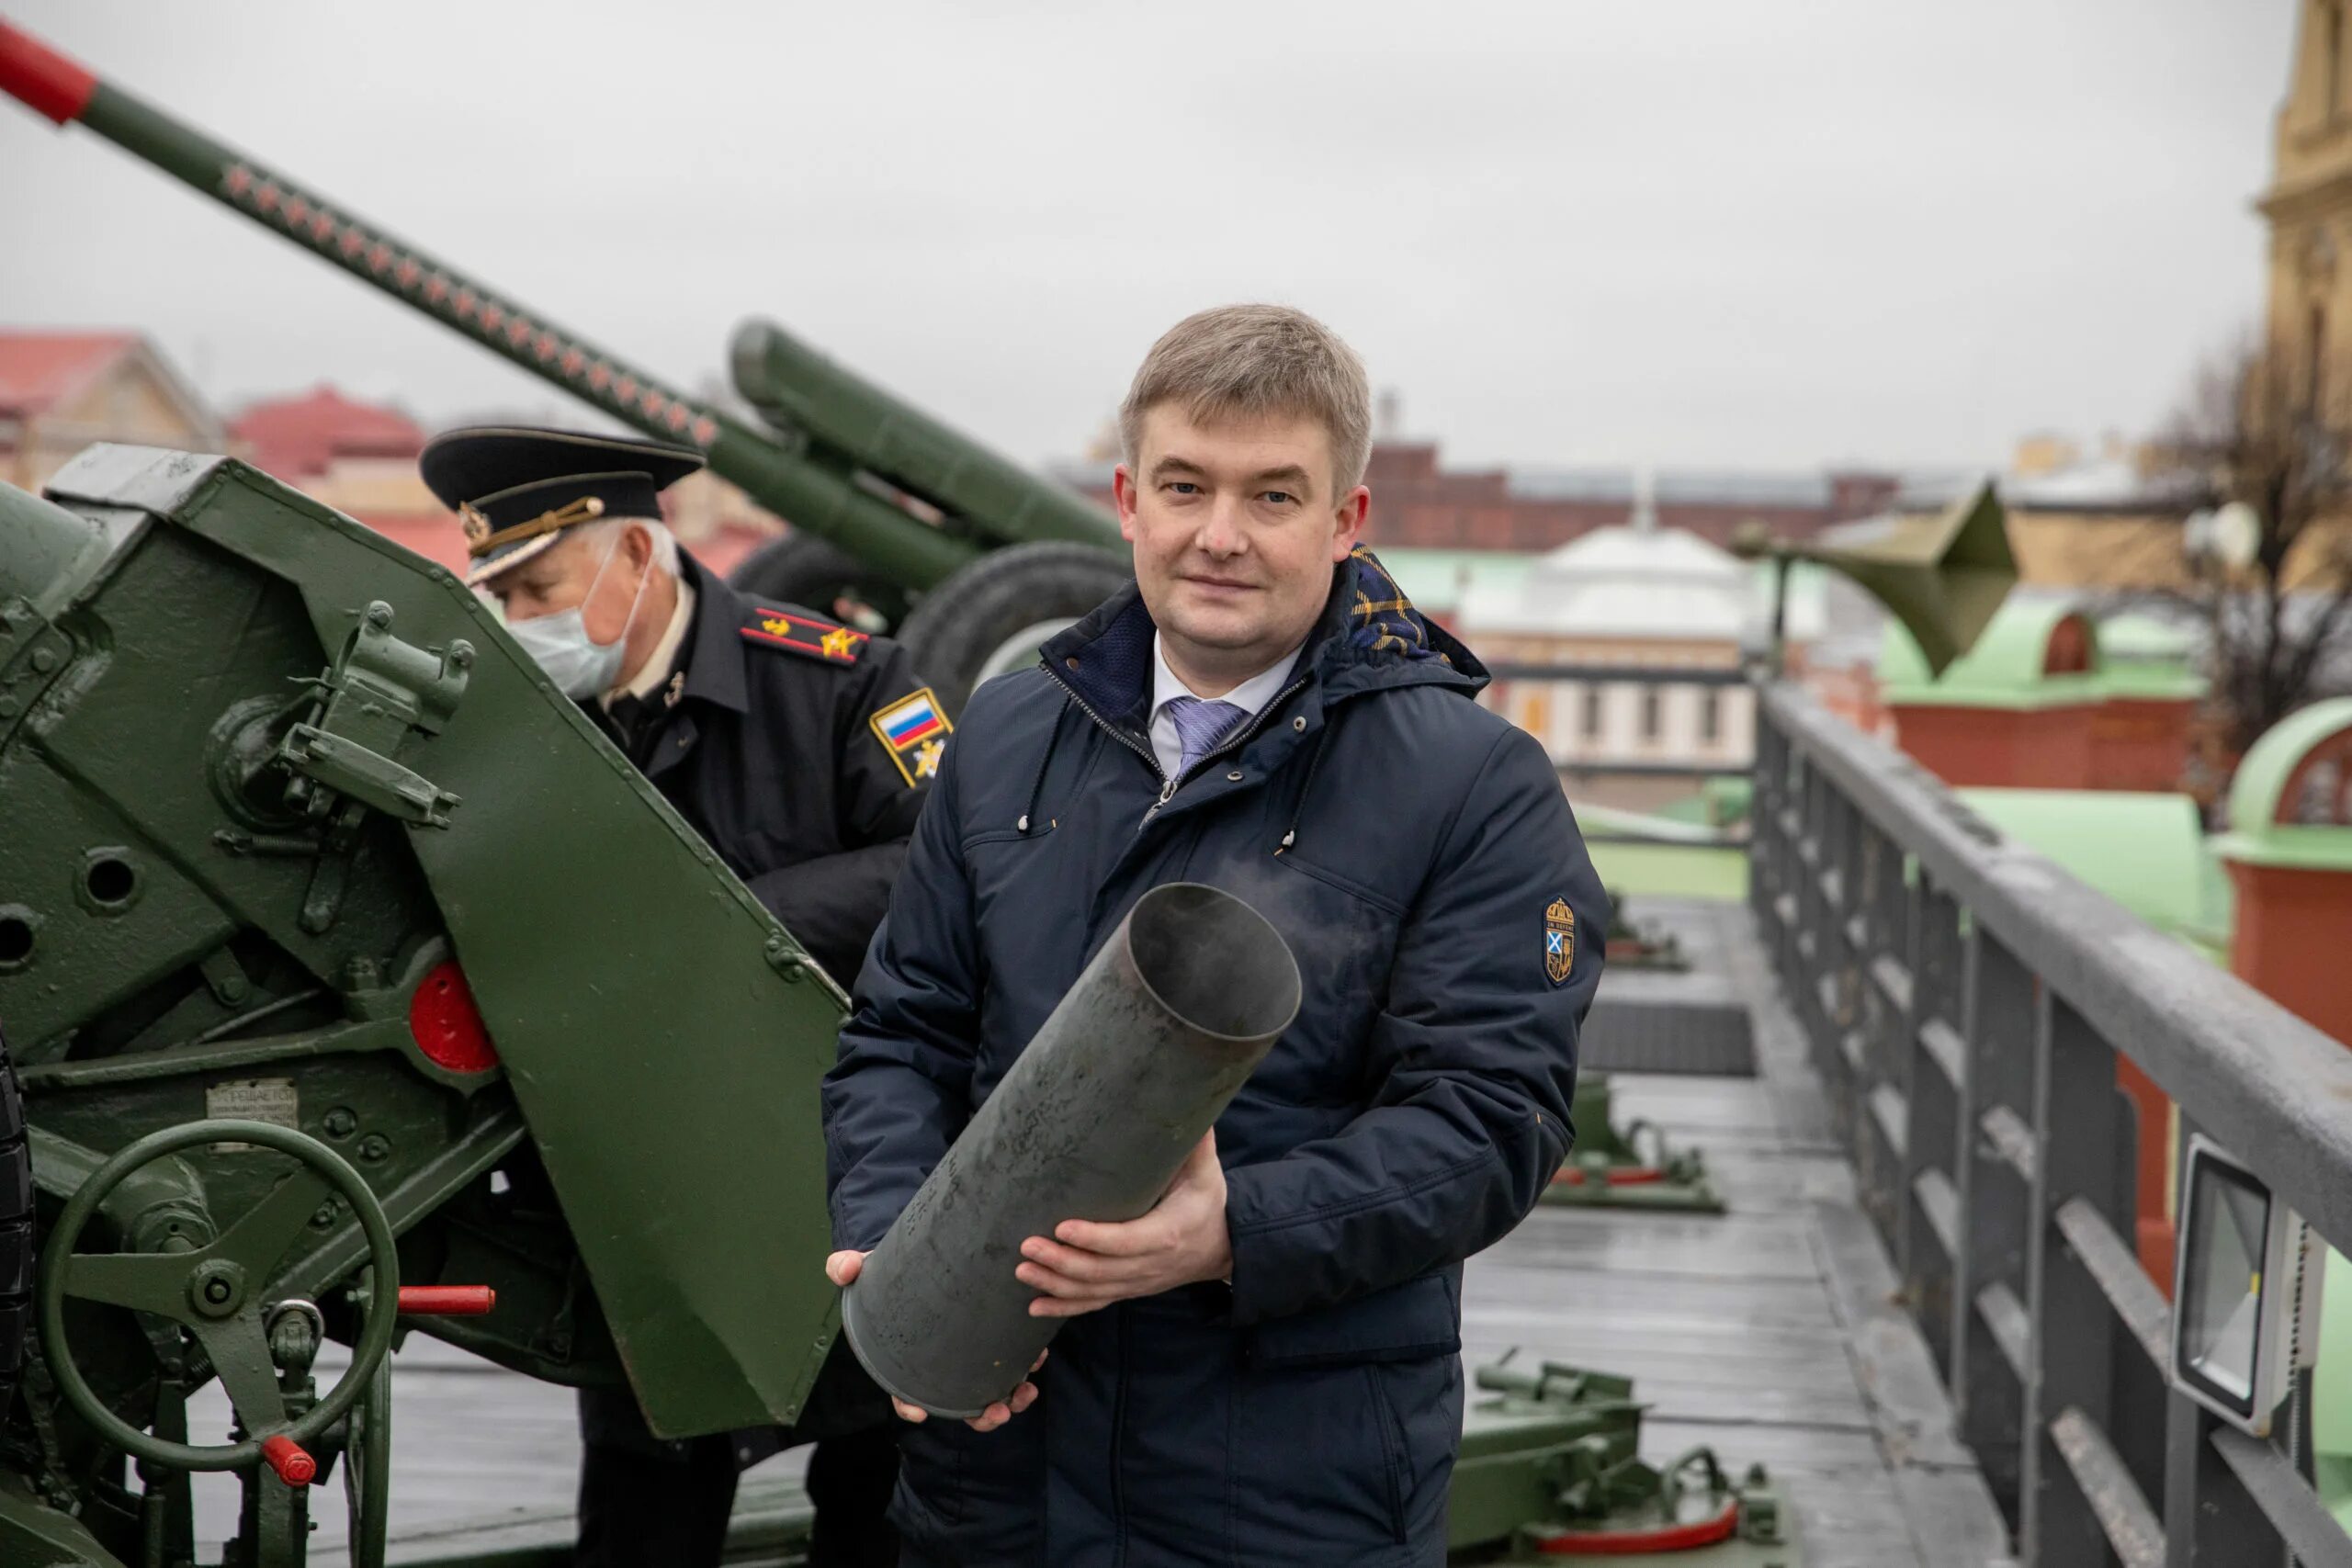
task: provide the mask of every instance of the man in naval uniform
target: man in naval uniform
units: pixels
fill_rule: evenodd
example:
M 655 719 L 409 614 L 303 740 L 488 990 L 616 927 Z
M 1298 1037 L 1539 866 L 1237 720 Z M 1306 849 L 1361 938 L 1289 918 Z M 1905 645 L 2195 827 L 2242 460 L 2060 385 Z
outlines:
M 424 482 L 460 516 L 469 542 L 468 583 L 499 603 L 511 632 L 839 983 L 853 983 L 906 855 L 909 838 L 952 727 L 898 646 L 797 607 L 746 600 L 685 554 L 660 518 L 659 491 L 703 465 L 694 450 L 606 435 L 500 425 L 451 431 L 428 444 L 419 460 Z M 582 1389 L 579 1564 L 717 1564 L 741 1465 L 815 1438 L 807 1485 L 816 1514 L 813 1565 L 895 1563 L 898 1540 L 883 1517 L 897 1474 L 896 1436 L 884 1398 L 838 1346 L 797 1427 L 669 1442 L 652 1438 L 628 1388 Z

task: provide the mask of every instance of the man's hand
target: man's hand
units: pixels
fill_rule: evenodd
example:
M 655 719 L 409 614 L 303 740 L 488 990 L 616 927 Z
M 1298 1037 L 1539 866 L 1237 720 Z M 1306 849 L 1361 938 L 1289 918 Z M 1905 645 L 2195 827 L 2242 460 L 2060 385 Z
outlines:
M 1023 1380 L 1007 1399 L 989 1405 L 979 1417 L 967 1419 L 967 1424 L 978 1431 L 989 1431 L 1001 1426 L 1030 1406 L 1039 1394 L 1034 1382 Z M 866 1252 L 844 1249 L 829 1255 L 825 1267 L 828 1278 L 836 1287 L 848 1287 L 859 1275 Z M 891 1395 L 891 1403 L 898 1416 L 913 1424 L 928 1420 L 929 1412 Z M 1047 1355 L 1042 1351 L 1029 1371 L 1033 1376 L 1043 1364 Z
M 1194 1147 L 1168 1190 L 1151 1211 L 1135 1221 L 1114 1224 L 1069 1220 L 1057 1224 L 1054 1239 L 1034 1236 L 1023 1242 L 1015 1277 L 1041 1293 L 1028 1308 L 1033 1316 L 1064 1318 L 1080 1315 L 1123 1300 L 1157 1294 L 1186 1284 L 1229 1278 L 1232 1264 L 1226 1214 L 1227 1186 L 1211 1131 Z

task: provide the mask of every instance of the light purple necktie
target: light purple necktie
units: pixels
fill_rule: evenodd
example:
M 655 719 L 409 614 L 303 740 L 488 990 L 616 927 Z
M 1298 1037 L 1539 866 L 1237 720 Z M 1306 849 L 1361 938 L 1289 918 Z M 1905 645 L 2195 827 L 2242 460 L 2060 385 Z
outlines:
M 1169 699 L 1163 708 L 1177 730 L 1182 750 L 1177 777 L 1187 774 L 1195 763 L 1216 748 L 1248 715 L 1248 710 L 1230 703 L 1182 695 Z

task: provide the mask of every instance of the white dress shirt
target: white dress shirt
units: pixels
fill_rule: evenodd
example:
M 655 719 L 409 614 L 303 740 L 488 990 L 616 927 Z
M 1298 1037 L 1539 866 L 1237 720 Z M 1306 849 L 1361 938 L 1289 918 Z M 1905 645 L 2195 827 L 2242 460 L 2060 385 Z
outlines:
M 620 696 L 646 698 L 671 678 L 678 652 L 693 622 L 695 595 L 693 587 L 681 576 L 675 580 L 676 600 L 672 619 L 635 678 L 599 696 L 599 705 L 608 712 Z
M 1181 696 L 1198 696 L 1167 665 L 1159 633 L 1154 633 L 1154 685 L 1148 733 L 1155 756 L 1165 779 L 1176 778 L 1182 757 L 1182 739 L 1166 707 L 1170 699 Z M 1261 671 L 1211 700 L 1230 704 L 1255 716 L 1284 688 L 1304 642 Z

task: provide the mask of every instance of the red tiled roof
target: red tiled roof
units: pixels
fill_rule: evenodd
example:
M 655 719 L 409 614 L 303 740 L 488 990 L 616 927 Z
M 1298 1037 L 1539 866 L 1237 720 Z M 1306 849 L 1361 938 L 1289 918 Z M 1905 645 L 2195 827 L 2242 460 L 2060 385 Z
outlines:
M 288 480 L 325 472 L 335 458 L 345 457 L 413 458 L 427 440 L 423 428 L 397 409 L 349 400 L 331 386 L 322 383 L 306 395 L 251 404 L 232 422 L 229 434 L 250 451 L 255 467 Z
M 464 535 L 453 513 L 436 511 L 428 513 L 369 513 L 356 515 L 356 520 L 393 542 L 462 576 L 469 563 Z
M 136 333 L 0 331 L 0 413 L 19 418 L 35 416 L 101 374 L 140 342 Z

